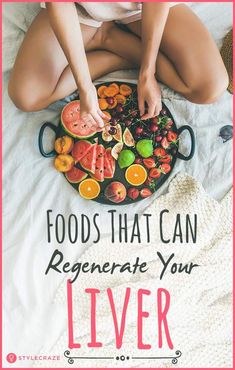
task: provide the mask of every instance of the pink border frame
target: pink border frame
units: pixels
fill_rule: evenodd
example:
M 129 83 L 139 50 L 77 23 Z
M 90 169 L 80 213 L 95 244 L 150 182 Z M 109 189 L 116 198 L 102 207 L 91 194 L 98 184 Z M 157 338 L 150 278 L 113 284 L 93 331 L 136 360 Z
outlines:
M 19 368 L 10 366 L 7 368 L 2 368 L 2 353 L 3 355 L 2 346 L 2 309 L 1 311 L 0 328 L 1 332 L 0 347 L 0 369 L 9 369 L 9 368 L 21 370 L 24 368 Z M 2 281 L 3 283 L 2 275 L 2 271 L 3 267 L 2 262 L 2 239 L 1 237 L 0 248 L 0 261 L 1 277 L 0 275 L 1 283 L 1 289 L 0 302 L 2 308 Z M 13 2 L 25 2 L 25 1 L 15 0 L 7 1 L 9 0 L 0 0 L 0 16 L 2 21 L 2 3 Z M 0 60 L 1 70 L 2 72 L 2 25 L 0 30 L 1 36 Z M 0 206 L 0 230 L 2 230 L 2 199 L 1 197 Z M 214 370 L 218 369 L 234 369 L 235 367 L 234 350 L 235 346 L 233 345 L 233 368 L 210 368 Z M 216 1 L 211 0 L 207 1 L 200 0 L 196 2 L 229 2 L 234 3 L 234 1 L 228 1 L 222 0 L 223 1 L 214 0 Z M 235 343 L 235 320 L 233 320 L 233 343 Z M 183 368 L 175 367 L 176 369 L 181 370 L 189 369 L 200 370 L 206 368 Z M 129 367 L 115 368 L 110 368 L 106 368 L 112 370 L 117 370 L 130 369 Z M 2 194 L 2 171 L 0 171 L 0 189 Z M 235 263 L 233 263 L 234 267 L 233 272 L 233 287 L 234 289 L 235 277 Z M 0 142 L 0 152 L 1 164 L 2 162 L 2 140 Z M 102 369 L 97 367 L 91 368 L 81 368 L 75 367 L 81 370 L 94 369 Z M 235 111 L 235 97 L 233 97 L 233 118 Z M 233 253 L 235 250 L 235 232 L 233 238 Z M 2 95 L 1 93 L 1 99 L 0 112 L 2 118 Z M 1 92 L 2 93 L 2 74 L 1 74 L 0 78 Z M 233 8 L 233 21 L 235 18 L 235 5 Z M 235 208 L 233 203 L 233 218 L 235 215 Z M 103 2 L 116 2 L 113 0 L 106 0 Z M 235 63 L 235 55 L 233 55 L 233 67 Z M 233 147 L 233 162 L 235 157 L 235 152 Z M 233 171 L 233 183 L 235 179 L 235 171 Z M 233 293 L 233 306 L 234 308 L 235 298 Z M 35 0 L 26 1 L 26 2 L 40 2 Z M 2 131 L 2 124 L 1 127 L 1 138 L 3 140 Z M 43 370 L 47 368 L 35 368 L 39 370 Z M 235 38 L 235 32 L 233 29 L 233 38 Z M 167 370 L 170 368 L 160 368 L 163 370 Z M 65 370 L 68 368 L 60 368 L 60 370 Z M 140 370 L 145 370 L 145 368 L 137 368 Z M 148 2 L 148 0 L 143 0 L 144 2 Z M 162 2 L 166 2 L 166 0 L 161 0 Z M 71 370 L 72 369 L 76 368 L 71 366 Z M 59 2 L 64 0 L 56 0 Z M 232 146 L 235 146 L 234 141 Z M 153 367 L 149 369 L 156 369 Z M 171 367 L 173 370 L 174 366 Z

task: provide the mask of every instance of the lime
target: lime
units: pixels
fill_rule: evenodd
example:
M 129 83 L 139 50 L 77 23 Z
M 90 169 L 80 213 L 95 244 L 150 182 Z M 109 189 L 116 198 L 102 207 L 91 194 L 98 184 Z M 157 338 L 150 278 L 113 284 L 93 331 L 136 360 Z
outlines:
M 144 158 L 147 158 L 153 155 L 153 147 L 152 140 L 147 139 L 143 139 L 137 142 L 136 149 L 139 154 Z
M 135 158 L 135 157 L 134 153 L 130 150 L 127 149 L 122 151 L 121 152 L 118 157 L 118 163 L 120 168 L 122 169 L 128 167 L 134 162 Z

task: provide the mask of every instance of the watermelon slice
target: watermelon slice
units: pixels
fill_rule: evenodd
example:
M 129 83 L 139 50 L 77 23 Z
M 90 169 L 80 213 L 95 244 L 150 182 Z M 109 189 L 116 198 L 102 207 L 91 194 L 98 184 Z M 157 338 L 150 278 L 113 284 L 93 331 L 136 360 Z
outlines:
M 112 177 L 114 176 L 115 170 L 116 162 L 111 153 L 112 149 L 113 148 L 107 148 L 106 151 L 106 157 L 110 165 L 112 172 Z
M 73 137 L 78 138 L 87 138 L 93 136 L 96 132 L 97 134 L 97 127 L 93 126 L 92 122 L 86 122 L 81 120 L 80 115 L 80 101 L 78 100 L 74 100 L 66 105 L 63 109 L 61 115 L 61 123 L 65 131 Z
M 80 161 L 89 151 L 91 149 L 92 145 L 89 141 L 85 140 L 81 140 L 77 142 L 76 142 L 73 148 L 72 153 L 72 157 L 74 158 L 75 162 L 76 163 Z
M 91 148 L 87 153 L 80 161 L 81 166 L 86 170 L 92 173 L 95 173 L 96 157 L 97 147 L 97 143 L 94 143 Z
M 109 161 L 108 157 L 107 159 L 107 154 L 105 150 L 104 155 L 104 178 L 113 178 L 113 172 L 111 164 Z
M 93 176 L 92 177 L 98 181 L 101 182 L 105 181 L 104 180 L 104 158 L 105 150 L 103 145 L 98 145 L 97 148 L 96 155 L 95 172 Z
M 88 174 L 83 171 L 79 169 L 74 166 L 71 170 L 66 173 L 65 174 L 66 179 L 71 183 L 78 183 L 85 179 L 88 175 Z

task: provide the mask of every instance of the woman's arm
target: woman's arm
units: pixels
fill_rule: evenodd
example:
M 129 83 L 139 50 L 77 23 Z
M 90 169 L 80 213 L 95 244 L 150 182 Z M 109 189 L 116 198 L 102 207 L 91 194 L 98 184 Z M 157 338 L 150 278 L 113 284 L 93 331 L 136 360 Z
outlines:
M 98 125 L 102 128 L 104 124 L 102 118 L 106 117 L 99 108 L 96 91 L 91 79 L 86 56 L 83 41 L 82 35 L 76 9 L 75 4 L 71 2 L 64 3 L 54 2 L 48 2 L 46 6 L 52 28 L 63 50 L 71 69 L 78 88 L 81 102 L 81 118 L 90 120 L 94 125 Z
M 156 65 L 156 61 L 162 36 L 169 11 L 169 3 L 147 2 L 143 3 L 142 12 L 142 45 L 143 51 L 138 86 L 138 98 L 140 113 L 143 119 L 147 119 L 158 115 L 161 109 L 161 92 L 156 79 L 155 74 L 157 77 Z M 149 107 L 147 112 L 145 115 L 145 101 Z

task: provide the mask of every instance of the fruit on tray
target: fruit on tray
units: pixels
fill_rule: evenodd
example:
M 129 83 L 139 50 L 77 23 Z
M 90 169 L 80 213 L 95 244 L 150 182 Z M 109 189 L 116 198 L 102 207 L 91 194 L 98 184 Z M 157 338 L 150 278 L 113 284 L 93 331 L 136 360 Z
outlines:
M 161 145 L 164 149 L 168 149 L 170 145 L 170 143 L 165 136 L 161 141 Z
M 98 98 L 98 103 L 101 110 L 103 110 L 107 109 L 109 105 L 107 101 L 105 100 L 107 99 L 101 98 L 99 100 Z
M 113 83 L 108 86 L 112 87 L 116 89 L 116 94 L 120 93 L 119 92 L 119 88 L 118 84 L 114 83 Z
M 54 165 L 57 171 L 62 172 L 67 172 L 72 169 L 72 168 L 74 165 L 74 160 L 72 156 L 67 154 L 66 155 L 62 154 L 60 154 L 55 158 Z
M 109 86 L 104 89 L 104 95 L 107 97 L 114 97 L 119 91 L 116 90 L 118 89 L 114 86 L 109 85 Z
M 155 149 L 153 154 L 158 157 L 164 157 L 167 153 L 165 149 L 161 148 L 157 148 Z
M 81 182 L 80 182 L 78 190 L 79 190 L 79 194 L 84 198 L 89 200 L 94 199 L 99 195 L 100 191 L 100 186 L 98 182 L 94 179 L 89 178 L 87 179 L 86 179 Z
M 152 157 L 143 159 L 143 163 L 147 169 L 150 169 L 156 166 L 156 164 L 154 158 L 150 158 Z
M 178 137 L 177 133 L 176 133 L 172 131 L 168 131 L 167 136 L 168 141 L 176 143 L 174 142 L 177 142 Z
M 96 159 L 97 143 L 94 143 L 91 148 L 85 156 L 80 160 L 80 164 L 83 168 L 84 169 L 94 174 L 95 172 Z
M 72 149 L 74 144 L 74 140 L 69 136 L 65 135 L 61 137 L 60 137 L 55 140 L 55 146 L 54 144 L 55 151 L 59 154 L 68 154 Z
M 142 198 L 146 198 L 152 195 L 152 193 L 150 189 L 148 188 L 143 188 L 142 190 L 141 188 L 140 195 Z
M 110 161 L 110 157 L 108 157 L 107 151 L 104 151 L 104 178 L 113 178 L 114 173 L 112 165 Z
M 113 135 L 109 134 L 109 132 L 103 131 L 102 134 L 102 138 L 104 141 L 109 142 L 113 140 Z
M 168 163 L 164 163 L 160 165 L 159 168 L 162 173 L 165 174 L 169 173 L 171 169 L 171 167 Z
M 116 166 L 116 162 L 114 158 L 111 153 L 112 149 L 113 148 L 107 148 L 106 151 L 105 156 L 107 159 L 111 167 L 112 171 L 112 178 L 115 172 Z
M 134 200 L 138 198 L 140 193 L 139 190 L 133 187 L 132 187 L 128 189 L 127 193 L 128 197 L 132 199 L 133 200 Z
M 134 147 L 135 145 L 135 141 L 129 129 L 127 127 L 124 131 L 123 136 L 123 141 L 126 146 L 130 147 Z
M 162 163 L 170 163 L 172 159 L 172 156 L 169 154 L 166 155 L 158 159 L 159 162 Z
M 97 145 L 96 153 L 95 170 L 94 174 L 91 176 L 95 179 L 100 182 L 103 182 L 104 180 L 104 156 L 105 150 L 103 145 Z
M 112 202 L 115 203 L 119 203 L 123 201 L 126 197 L 126 193 L 127 194 L 125 186 L 120 182 L 116 181 L 112 182 L 106 187 L 106 188 L 104 193 L 106 198 Z
M 155 168 L 150 169 L 149 174 L 150 178 L 154 178 L 156 179 L 160 177 L 161 175 L 161 170 L 159 170 L 159 169 L 155 167 Z
M 147 172 L 145 168 L 142 165 L 138 164 L 134 164 L 127 168 L 127 169 L 125 173 L 125 177 L 128 183 L 129 183 L 134 186 L 138 186 L 143 184 L 146 180 L 147 176 Z
M 80 101 L 76 100 L 74 100 L 66 105 L 63 109 L 61 115 L 61 123 L 65 131 L 71 136 L 77 138 L 87 138 L 93 136 L 97 131 L 97 127 L 94 127 L 92 122 L 86 122 L 80 119 Z
M 132 92 L 132 91 L 131 87 L 125 84 L 121 84 L 120 87 L 120 94 L 125 96 L 129 96 Z
M 74 146 L 72 152 L 72 157 L 74 158 L 75 162 L 76 163 L 80 161 L 90 150 L 92 148 L 92 144 L 87 140 L 79 140 L 81 141 L 77 141 Z
M 136 149 L 139 154 L 144 158 L 147 158 L 152 156 L 153 154 L 153 145 L 152 140 L 146 139 L 142 139 L 137 142 Z
M 123 143 L 117 143 L 111 150 L 111 154 L 114 159 L 117 160 L 119 155 L 122 150 L 123 146 Z
M 116 99 L 118 104 L 125 105 L 126 101 L 126 97 L 125 96 L 121 94 L 117 94 L 115 97 Z
M 88 175 L 87 173 L 74 166 L 72 169 L 65 173 L 65 176 L 68 181 L 75 184 L 80 182 L 85 179 Z
M 106 97 L 104 93 L 104 90 L 108 87 L 104 85 L 103 85 L 99 87 L 97 91 L 97 93 L 100 98 L 105 98 Z
M 113 136 L 114 139 L 119 142 L 122 142 L 122 129 L 120 124 L 118 124 L 115 126 L 116 132 Z
M 95 199 L 101 193 L 109 201 L 115 203 L 123 203 L 127 197 L 128 202 L 139 200 L 141 198 L 146 198 L 156 191 L 161 182 L 157 180 L 171 171 L 173 157 L 178 153 L 178 134 L 174 130 L 173 122 L 165 109 L 160 115 L 147 121 L 142 121 L 139 112 L 136 91 L 126 84 L 119 84 L 115 82 L 108 85 L 103 85 L 97 88 L 97 92 L 99 105 L 106 117 L 104 121 L 104 130 L 82 121 L 80 117 L 80 102 L 77 100 L 66 105 L 62 112 L 61 117 L 62 126 L 67 134 L 56 140 L 55 148 L 58 153 L 55 163 L 55 167 L 64 174 L 67 180 L 74 186 L 79 188 L 79 192 L 85 199 Z M 98 133 L 93 140 L 88 139 Z
M 122 169 L 128 167 L 133 163 L 135 159 L 135 155 L 134 154 L 131 150 L 127 149 L 123 150 L 122 150 L 118 157 L 118 163 L 120 168 Z

